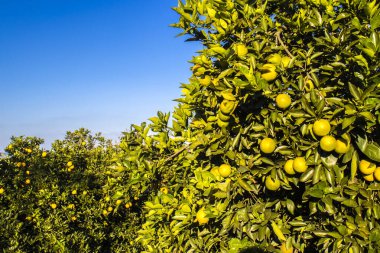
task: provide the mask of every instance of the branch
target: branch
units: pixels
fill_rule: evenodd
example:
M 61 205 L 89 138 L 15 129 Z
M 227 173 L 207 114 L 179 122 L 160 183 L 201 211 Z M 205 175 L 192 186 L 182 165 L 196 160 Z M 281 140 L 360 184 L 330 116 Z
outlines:
M 282 40 L 280 34 L 281 34 L 281 30 L 279 30 L 279 31 L 275 33 L 275 35 L 278 40 L 283 47 L 287 54 L 292 58 L 294 58 L 294 57 L 290 51 L 289 51 L 287 47 Z
M 162 165 L 167 163 L 169 161 L 177 156 L 185 150 L 191 145 L 189 144 L 187 144 L 187 145 L 183 147 L 179 150 L 171 155 L 167 158 L 165 159 Z

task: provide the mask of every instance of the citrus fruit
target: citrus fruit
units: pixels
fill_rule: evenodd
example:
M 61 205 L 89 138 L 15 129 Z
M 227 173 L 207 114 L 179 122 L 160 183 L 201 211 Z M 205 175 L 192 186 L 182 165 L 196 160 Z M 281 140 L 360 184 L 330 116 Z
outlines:
M 122 200 L 117 200 L 116 203 L 116 205 L 120 205 L 122 202 Z
M 284 56 L 283 58 L 282 56 L 281 62 L 283 67 L 287 68 L 291 60 L 290 57 L 286 56 Z
M 277 74 L 275 65 L 271 64 L 264 64 L 261 69 L 263 70 L 263 74 L 262 72 L 261 77 L 262 78 L 267 81 L 273 81 L 275 78 L 276 80 Z
M 2 188 L 0 188 L 0 194 L 3 194 L 5 190 Z
M 222 164 L 219 168 L 218 170 L 220 175 L 223 177 L 227 177 L 231 174 L 232 170 L 230 165 L 226 164 Z
M 220 105 L 220 110 L 223 114 L 228 115 L 233 112 L 235 106 L 235 102 L 233 101 L 232 101 L 225 99 L 225 101 L 224 99 Z
M 286 173 L 290 175 L 294 175 L 295 173 L 294 168 L 293 170 L 293 165 L 294 161 L 295 160 L 291 159 L 287 161 L 286 162 L 284 166 L 284 169 Z
M 260 149 L 262 152 L 267 154 L 271 153 L 275 150 L 276 146 L 276 141 L 274 139 L 270 138 L 264 138 L 260 143 Z
M 247 47 L 245 45 L 241 44 L 240 44 L 236 46 L 236 53 L 238 56 L 239 57 L 245 57 L 243 56 L 247 55 L 248 51 Z
M 265 181 L 265 185 L 268 190 L 275 191 L 279 189 L 280 185 L 280 180 L 277 178 L 273 180 L 270 176 L 268 176 Z
M 276 98 L 276 103 L 279 108 L 284 109 L 288 108 L 290 106 L 291 102 L 291 97 L 287 94 L 279 94 Z
M 284 253 L 293 253 L 293 247 L 288 248 L 286 247 L 286 243 L 282 243 L 282 244 L 280 248 L 281 252 Z
M 106 209 L 110 212 L 114 211 L 113 210 L 113 207 L 109 207 Z
M 304 85 L 305 90 L 308 91 L 312 91 L 310 90 L 314 89 L 314 85 L 312 81 L 312 79 L 311 81 L 310 79 L 306 81 Z
M 228 122 L 230 118 L 230 116 L 228 115 L 223 114 L 221 111 L 218 111 L 218 117 L 221 121 Z
M 274 54 L 270 55 L 267 61 L 272 64 L 276 65 L 280 65 L 282 60 L 282 59 L 281 55 L 280 55 L 276 53 L 277 54 Z
M 377 167 L 374 172 L 375 173 L 373 173 L 376 180 L 379 181 L 380 181 L 380 167 Z
M 359 169 L 361 172 L 362 173 L 368 175 L 374 173 L 374 172 L 376 169 L 376 165 L 366 160 L 361 160 L 359 164 Z
M 162 187 L 160 190 L 162 193 L 167 194 L 168 194 L 168 188 L 166 187 Z
M 298 157 L 294 159 L 293 163 L 293 167 L 294 171 L 299 172 L 297 173 L 302 173 L 306 171 L 308 166 L 307 165 L 306 161 L 304 157 Z
M 209 75 L 207 75 L 203 78 L 200 78 L 199 81 L 200 84 L 204 86 L 207 86 L 211 84 L 211 79 Z
M 336 147 L 336 140 L 333 136 L 325 135 L 327 136 L 323 136 L 320 141 L 320 146 L 322 150 L 329 152 L 333 151 Z
M 74 164 L 70 161 L 68 162 L 67 163 L 67 167 L 70 167 Z
M 26 179 L 25 182 L 25 184 L 30 184 L 31 180 L 30 182 L 30 179 Z
M 220 176 L 219 169 L 218 167 L 213 167 L 210 172 L 211 172 L 211 175 L 212 173 L 215 177 L 219 177 Z
M 77 194 L 77 190 L 73 190 L 72 193 L 72 195 L 76 195 Z
M 342 138 L 338 138 L 336 141 L 336 143 L 335 152 L 339 154 L 343 154 L 347 153 L 350 147 L 350 145 L 348 141 Z
M 44 151 L 43 153 L 42 151 L 41 157 L 44 157 L 42 158 L 46 157 L 47 153 Z
M 53 209 L 57 208 L 57 204 L 53 203 L 49 205 L 51 206 L 50 207 Z
M 319 136 L 323 136 L 328 135 L 331 129 L 330 122 L 325 119 L 321 119 L 316 121 L 315 121 L 313 125 L 313 131 L 315 135 Z
M 373 173 L 363 176 L 366 181 L 370 182 L 374 181 L 374 174 Z
M 196 219 L 200 225 L 202 225 L 208 223 L 209 219 L 209 218 L 206 217 L 206 212 L 205 214 L 204 209 L 200 209 L 197 213 L 196 215 Z

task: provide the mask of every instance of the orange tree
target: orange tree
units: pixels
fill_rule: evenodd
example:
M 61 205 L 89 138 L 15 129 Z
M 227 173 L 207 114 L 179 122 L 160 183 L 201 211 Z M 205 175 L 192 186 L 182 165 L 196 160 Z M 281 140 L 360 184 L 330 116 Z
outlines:
M 275 0 L 260 1 L 242 0 L 186 0 L 173 9 L 181 16 L 178 22 L 172 26 L 182 29 L 188 40 L 201 42 L 204 48 L 191 60 L 193 73 L 188 84 L 182 84 L 183 97 L 179 98 L 169 125 L 169 115 L 160 113 L 151 119 L 151 125 L 134 126 L 131 132 L 126 133 L 115 167 L 121 171 L 114 174 L 115 182 L 105 186 L 136 201 L 143 216 L 143 222 L 134 241 L 148 252 L 236 252 L 250 246 L 281 252 L 375 252 L 380 246 L 380 220 L 379 177 L 380 149 L 379 145 L 380 125 L 379 29 L 380 25 L 379 2 L 363 0 L 299 0 L 295 1 Z
M 110 194 L 104 186 L 109 178 L 111 164 L 117 149 L 112 143 L 98 134 L 93 136 L 88 130 L 80 129 L 73 132 L 68 132 L 63 140 L 56 140 L 49 151 L 40 147 L 44 140 L 33 137 L 13 137 L 6 150 L 8 155 L 0 159 L 0 214 L 2 218 L 0 222 L 0 248 L 10 252 L 70 252 L 74 251 L 87 252 L 128 252 L 130 236 L 136 230 L 135 225 L 139 219 L 123 205 L 127 204 L 119 199 L 111 199 Z M 139 252 L 137 248 L 130 252 Z

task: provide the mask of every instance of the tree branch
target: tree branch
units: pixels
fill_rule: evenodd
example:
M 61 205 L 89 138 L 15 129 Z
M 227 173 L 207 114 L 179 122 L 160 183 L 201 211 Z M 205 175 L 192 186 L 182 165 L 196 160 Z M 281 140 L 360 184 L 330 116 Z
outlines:
M 283 47 L 287 54 L 292 58 L 294 58 L 294 57 L 290 51 L 289 51 L 287 47 L 282 40 L 280 34 L 281 34 L 281 30 L 279 30 L 279 31 L 275 33 L 275 35 L 278 40 Z

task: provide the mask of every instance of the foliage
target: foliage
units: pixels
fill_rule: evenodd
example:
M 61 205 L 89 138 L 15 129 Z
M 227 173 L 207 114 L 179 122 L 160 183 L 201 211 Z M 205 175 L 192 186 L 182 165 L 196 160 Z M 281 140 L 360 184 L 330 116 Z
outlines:
M 5 191 L 0 196 L 0 212 L 2 216 L 0 246 L 11 251 L 68 251 L 78 248 L 82 251 L 149 252 L 245 252 L 257 251 L 279 252 L 285 248 L 299 252 L 376 252 L 380 246 L 380 170 L 380 117 L 379 36 L 380 18 L 379 2 L 363 0 L 275 0 L 186 0 L 173 9 L 181 16 L 175 25 L 189 40 L 201 42 L 204 48 L 191 60 L 193 73 L 188 83 L 181 86 L 183 94 L 172 114 L 160 112 L 150 119 L 151 124 L 132 125 L 130 130 L 124 133 L 119 146 L 113 146 L 97 134 L 94 138 L 85 130 L 69 133 L 64 141 L 56 141 L 44 157 L 39 138 L 13 138 L 7 149 L 8 155 L 0 160 L 1 186 Z

